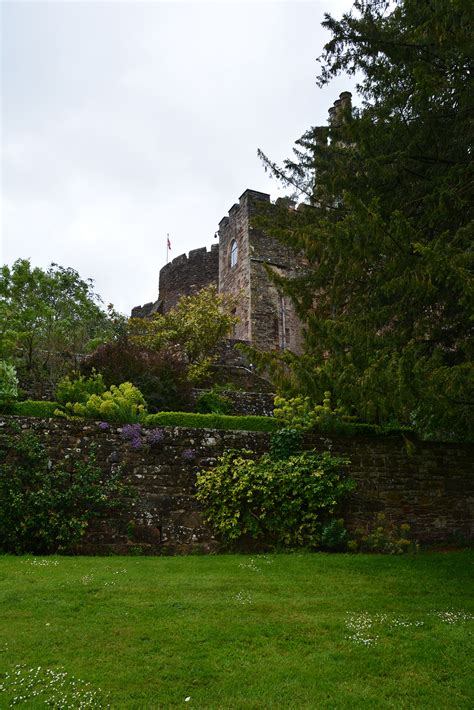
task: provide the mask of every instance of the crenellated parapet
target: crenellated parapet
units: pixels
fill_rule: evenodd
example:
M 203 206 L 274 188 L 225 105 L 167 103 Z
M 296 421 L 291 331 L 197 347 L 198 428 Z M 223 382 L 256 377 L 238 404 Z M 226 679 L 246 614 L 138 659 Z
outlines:
M 175 258 L 160 270 L 159 279 L 159 311 L 165 313 L 175 306 L 181 297 L 193 295 L 209 285 L 218 285 L 219 244 L 214 244 L 209 251 L 205 247 L 191 250 L 188 255 L 183 254 Z
M 159 291 L 158 300 L 132 309 L 131 317 L 148 317 L 156 313 L 166 313 L 174 307 L 182 296 L 194 295 L 204 288 L 213 284 L 218 287 L 219 244 L 214 244 L 209 251 L 204 247 L 192 250 L 187 254 L 182 254 L 176 257 L 161 269 L 159 275 Z

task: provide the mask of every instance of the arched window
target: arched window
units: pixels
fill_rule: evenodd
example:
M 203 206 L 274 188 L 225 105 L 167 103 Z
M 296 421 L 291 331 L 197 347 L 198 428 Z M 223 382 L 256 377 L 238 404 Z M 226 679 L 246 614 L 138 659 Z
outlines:
M 235 267 L 237 263 L 238 255 L 238 246 L 236 241 L 235 239 L 231 241 L 230 252 L 230 264 L 231 268 Z

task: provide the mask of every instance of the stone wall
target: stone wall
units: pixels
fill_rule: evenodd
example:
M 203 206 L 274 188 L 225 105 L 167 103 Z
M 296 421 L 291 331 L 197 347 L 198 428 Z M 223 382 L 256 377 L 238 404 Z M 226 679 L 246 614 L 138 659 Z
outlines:
M 252 336 L 253 345 L 262 350 L 282 349 L 301 354 L 303 345 L 302 326 L 293 304 L 288 296 L 282 295 L 266 271 L 269 270 L 284 278 L 293 278 L 300 274 L 304 263 L 296 256 L 294 251 L 279 241 L 252 230 L 250 234 L 250 265 Z
M 51 459 L 69 464 L 87 457 L 93 444 L 96 448 L 98 461 L 105 474 L 120 467 L 124 477 L 137 491 L 132 514 L 121 520 L 104 521 L 92 527 L 79 552 L 122 552 L 141 550 L 150 554 L 169 554 L 196 551 L 209 552 L 217 549 L 218 545 L 203 522 L 194 494 L 196 473 L 200 468 L 208 467 L 225 448 L 249 448 L 261 453 L 269 447 L 269 435 L 261 433 L 166 428 L 160 443 L 135 449 L 121 436 L 121 427 L 112 425 L 104 432 L 96 421 L 87 423 L 12 417 L 2 417 L 0 421 L 1 440 L 15 426 L 35 431 L 47 447 Z M 350 456 L 348 472 L 357 482 L 357 489 L 346 506 L 345 519 L 350 530 L 372 521 L 376 512 L 383 512 L 396 524 L 408 522 L 416 539 L 423 543 L 436 543 L 459 537 L 472 540 L 474 496 L 472 469 L 474 446 L 413 441 L 409 446 L 403 437 L 378 438 L 348 437 L 315 437 L 307 441 L 307 446 Z
M 344 516 L 348 529 L 353 530 L 372 522 L 379 511 L 396 524 L 410 523 L 412 537 L 422 543 L 439 543 L 456 537 L 472 540 L 474 536 L 474 445 L 436 442 L 424 442 L 399 436 L 383 437 L 313 437 L 308 438 L 305 446 L 330 451 L 334 454 L 348 456 L 351 462 L 348 468 L 349 474 L 357 483 L 357 487 L 346 507 Z
M 250 202 L 259 200 L 269 201 L 269 195 L 254 191 L 246 190 L 235 205 L 231 207 L 228 214 L 219 223 L 219 291 L 236 296 L 238 301 L 235 313 L 239 320 L 234 329 L 233 338 L 248 341 L 252 340 L 251 324 L 250 277 L 250 248 L 248 236 L 250 227 L 249 221 L 250 215 Z M 237 245 L 236 265 L 231 265 L 231 248 L 235 241 Z
M 184 254 L 175 258 L 160 270 L 159 279 L 159 299 L 161 304 L 160 312 L 166 313 L 175 306 L 182 296 L 196 295 L 200 290 L 210 285 L 218 286 L 219 250 L 219 244 L 214 244 L 208 252 L 205 247 L 190 251 L 188 256 Z
M 234 390 L 223 390 L 219 391 L 219 395 L 228 399 L 231 406 L 230 413 L 233 415 L 249 415 L 272 416 L 274 407 L 274 394 L 267 392 L 257 392 Z M 195 403 L 199 396 L 209 391 L 204 389 L 194 389 L 192 393 L 192 402 Z
M 238 295 L 239 302 L 235 313 L 240 319 L 234 330 L 234 337 L 242 340 L 249 341 L 256 347 L 265 351 L 276 349 L 289 349 L 295 352 L 302 352 L 302 327 L 293 305 L 288 298 L 281 295 L 266 271 L 268 267 L 279 275 L 290 278 L 298 274 L 303 265 L 293 251 L 275 239 L 264 235 L 252 227 L 252 217 L 256 214 L 259 204 L 271 202 L 268 194 L 247 189 L 219 224 L 219 242 L 220 246 L 219 267 L 219 291 Z M 238 252 L 235 265 L 231 265 L 231 250 L 233 242 L 237 242 Z
M 165 314 L 174 307 L 182 296 L 194 295 L 204 288 L 210 285 L 218 286 L 219 250 L 219 244 L 214 244 L 209 252 L 205 247 L 189 251 L 189 255 L 183 254 L 175 258 L 161 269 L 159 275 L 159 297 L 157 301 L 133 308 L 131 317 L 146 317 L 158 312 Z

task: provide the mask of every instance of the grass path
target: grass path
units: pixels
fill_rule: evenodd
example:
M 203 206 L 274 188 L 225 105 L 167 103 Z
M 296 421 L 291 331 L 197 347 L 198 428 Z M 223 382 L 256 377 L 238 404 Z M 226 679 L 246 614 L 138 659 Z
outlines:
M 44 708 L 46 698 L 53 698 L 56 707 L 167 708 L 239 709 L 400 708 L 473 708 L 473 553 L 465 551 L 400 557 L 310 554 L 160 558 L 31 558 L 0 557 L 0 674 L 0 708 L 8 708 L 13 701 L 26 708 Z

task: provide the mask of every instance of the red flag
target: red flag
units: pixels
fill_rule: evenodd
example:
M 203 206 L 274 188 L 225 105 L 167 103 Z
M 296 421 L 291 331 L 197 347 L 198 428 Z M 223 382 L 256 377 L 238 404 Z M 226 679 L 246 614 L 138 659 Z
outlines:
M 169 235 L 167 238 L 167 249 L 170 250 L 171 250 L 171 244 L 169 239 Z

